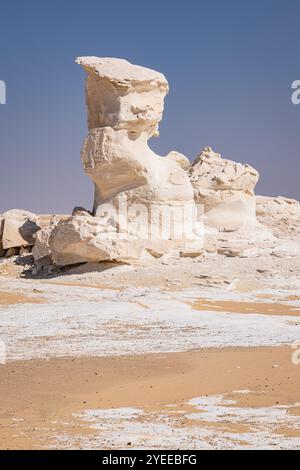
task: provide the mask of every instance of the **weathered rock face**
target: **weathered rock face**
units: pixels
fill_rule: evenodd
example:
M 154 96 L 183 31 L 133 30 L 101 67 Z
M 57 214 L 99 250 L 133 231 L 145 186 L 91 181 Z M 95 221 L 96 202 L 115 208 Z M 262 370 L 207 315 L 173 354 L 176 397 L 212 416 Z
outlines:
M 209 147 L 205 147 L 192 164 L 190 170 L 190 180 L 193 186 L 195 199 L 196 203 L 202 206 L 204 211 L 206 224 L 219 230 L 236 230 L 244 226 L 256 224 L 254 188 L 259 178 L 258 172 L 249 165 L 234 162 L 234 161 L 223 159 L 220 154 L 216 153 Z
M 81 157 L 85 171 L 92 180 L 95 188 L 94 207 L 92 213 L 79 207 L 74 210 L 72 216 L 38 232 L 33 253 L 36 260 L 51 256 L 55 264 L 61 266 L 70 264 L 108 260 L 129 260 L 146 256 L 158 257 L 173 251 L 184 256 L 201 256 L 203 246 L 203 226 L 207 225 L 206 236 L 207 246 L 212 246 L 214 251 L 224 255 L 234 256 L 258 246 L 267 250 L 275 244 L 275 227 L 279 224 L 281 230 L 289 213 L 288 225 L 292 219 L 298 227 L 299 220 L 298 203 L 280 198 L 255 198 L 254 189 L 259 177 L 258 172 L 249 165 L 224 159 L 209 147 L 205 148 L 191 165 L 185 156 L 173 150 L 165 157 L 158 156 L 148 147 L 148 139 L 158 135 L 158 125 L 162 117 L 165 96 L 168 91 L 168 83 L 163 75 L 155 71 L 131 64 L 125 60 L 93 57 L 81 57 L 76 60 L 87 71 L 86 94 L 89 133 L 84 142 Z M 257 222 L 256 213 L 262 224 Z M 290 228 L 297 234 L 296 228 Z
M 52 256 L 51 255 L 51 251 L 49 245 L 49 239 L 53 229 L 50 225 L 49 227 L 43 229 L 39 231 L 34 235 L 35 241 L 32 251 L 32 254 L 34 258 L 35 262 L 36 262 L 44 258 Z
M 152 136 L 158 134 L 158 122 L 162 119 L 163 107 L 163 100 L 169 89 L 168 83 L 163 74 L 147 68 L 132 64 L 124 59 L 89 57 L 80 57 L 75 61 L 82 66 L 88 75 L 86 82 L 86 99 L 88 111 L 88 129 L 108 127 L 118 130 L 124 129 L 128 131 L 130 138 L 135 139 L 144 132 Z
M 185 170 L 187 170 L 189 169 L 191 164 L 188 158 L 184 155 L 183 154 L 176 151 L 171 151 L 167 156 L 167 158 L 171 160 L 176 162 L 179 166 Z
M 82 57 L 77 59 L 77 63 L 83 66 L 88 75 L 86 82 L 86 96 L 89 133 L 84 143 L 81 155 L 84 169 L 94 182 L 95 190 L 93 217 L 77 213 L 67 221 L 59 224 L 50 236 L 49 245 L 56 265 L 71 264 L 86 261 L 100 261 L 106 259 L 124 259 L 140 257 L 143 250 L 150 252 L 152 248 L 160 251 L 159 243 L 167 252 L 176 247 L 183 248 L 188 241 L 190 250 L 194 241 L 197 246 L 203 242 L 193 225 L 196 221 L 196 208 L 194 200 L 193 188 L 184 169 L 189 163 L 183 155 L 172 151 L 167 158 L 156 155 L 148 146 L 148 139 L 158 135 L 158 124 L 162 117 L 165 96 L 168 91 L 168 83 L 162 74 L 149 69 L 131 64 L 125 60 L 93 57 Z M 104 213 L 109 203 L 113 212 L 120 211 L 120 194 L 125 196 L 128 207 L 135 205 L 134 211 L 130 214 L 113 217 L 116 233 L 122 231 L 123 239 L 116 237 L 110 240 L 111 228 Z M 172 223 L 177 226 L 165 238 L 159 233 L 160 217 L 152 214 L 159 212 L 163 215 L 171 209 L 181 213 L 181 219 Z M 137 204 L 144 217 L 142 225 L 152 225 L 142 236 L 137 229 Z M 188 217 L 188 230 L 179 236 L 177 228 L 182 230 L 183 222 Z
M 78 213 L 65 221 L 59 223 L 54 229 L 50 235 L 49 240 L 51 255 L 55 264 L 61 266 L 85 262 L 89 262 L 109 260 L 139 258 L 141 254 L 143 246 L 132 239 L 126 240 L 120 240 L 117 234 L 116 221 L 110 217 L 94 217 L 85 212 Z
M 300 234 L 300 203 L 296 200 L 283 197 L 274 197 L 256 196 L 256 212 L 258 221 L 272 232 L 275 236 L 282 237 L 287 237 L 287 236 L 298 239 Z
M 3 226 L 2 243 L 3 249 L 6 250 L 13 248 L 28 246 L 32 246 L 34 243 L 34 234 L 40 229 L 39 220 L 37 216 L 31 212 L 15 209 L 6 212 L 2 214 L 3 221 L 2 222 Z
M 95 215 L 99 206 L 109 201 L 121 192 L 143 187 L 143 201 L 163 203 L 175 201 L 193 201 L 193 192 L 186 173 L 170 158 L 166 159 L 155 154 L 148 146 L 147 141 L 152 137 L 158 135 L 158 124 L 162 117 L 164 106 L 164 98 L 169 89 L 167 80 L 161 73 L 142 67 L 131 64 L 125 60 L 93 57 L 77 58 L 77 63 L 81 64 L 88 74 L 86 82 L 86 91 L 88 114 L 88 126 L 90 130 L 82 149 L 82 159 L 85 170 L 95 183 L 95 198 L 94 211 Z
M 91 130 L 85 141 L 82 152 L 82 158 L 86 172 L 95 181 L 95 197 L 94 212 L 96 216 L 99 207 L 104 203 L 109 202 L 119 193 L 139 188 L 143 194 L 142 201 L 138 199 L 137 193 L 134 201 L 146 203 L 170 203 L 174 201 L 184 203 L 193 201 L 193 190 L 186 173 L 177 163 L 167 158 L 159 157 L 147 146 L 148 134 L 143 134 L 136 140 L 129 139 L 127 131 L 122 130 L 116 131 L 109 127 Z
M 40 218 L 40 224 L 42 228 L 34 234 L 34 245 L 32 249 L 32 254 L 34 258 L 35 262 L 42 260 L 47 258 L 52 259 L 51 254 L 49 243 L 50 237 L 54 229 L 61 219 L 61 221 L 68 219 L 69 216 L 65 216 L 61 215 L 60 216 L 54 215 L 41 215 Z
M 29 253 L 32 252 L 33 256 L 36 261 L 50 254 L 50 250 L 48 242 L 51 233 L 55 225 L 60 221 L 66 220 L 69 216 L 63 215 L 52 215 L 48 214 L 36 215 L 28 211 L 18 209 L 14 209 L 3 213 L 0 217 L 0 257 L 6 256 L 7 257 L 21 254 L 25 252 Z
M 136 217 L 134 233 L 130 233 L 127 223 L 126 231 L 121 234 L 119 230 L 119 222 L 113 217 L 109 216 L 92 216 L 86 213 L 78 213 L 67 220 L 59 222 L 50 235 L 49 240 L 49 246 L 52 258 L 55 264 L 59 266 L 69 265 L 86 262 L 96 262 L 108 260 L 130 261 L 136 259 L 149 256 L 154 257 L 158 257 L 171 252 L 178 253 L 183 246 L 185 250 L 198 255 L 202 253 L 201 244 L 195 243 L 194 239 L 190 241 L 186 239 L 184 245 L 181 238 L 174 239 L 170 245 L 169 237 L 154 237 L 150 239 L 143 236 L 139 229 Z

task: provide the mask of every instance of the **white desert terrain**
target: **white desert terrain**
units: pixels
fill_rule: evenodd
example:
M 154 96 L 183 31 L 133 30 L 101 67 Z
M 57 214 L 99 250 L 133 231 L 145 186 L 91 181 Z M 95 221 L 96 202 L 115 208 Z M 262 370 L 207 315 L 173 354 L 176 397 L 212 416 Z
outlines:
M 156 155 L 146 143 L 158 134 L 158 124 L 162 117 L 164 98 L 169 89 L 167 79 L 160 73 L 119 59 L 81 57 L 76 60 L 87 71 L 86 92 L 88 115 L 88 134 L 82 148 L 82 165 L 95 186 L 94 208 L 90 211 L 77 206 L 71 215 L 37 215 L 24 210 L 9 210 L 0 215 L 0 449 L 300 449 L 300 202 L 284 197 L 266 197 L 254 195 L 259 173 L 248 164 L 233 162 L 206 146 L 192 163 L 183 155 L 174 150 L 164 157 Z M 170 223 L 170 230 L 164 233 L 164 216 Z

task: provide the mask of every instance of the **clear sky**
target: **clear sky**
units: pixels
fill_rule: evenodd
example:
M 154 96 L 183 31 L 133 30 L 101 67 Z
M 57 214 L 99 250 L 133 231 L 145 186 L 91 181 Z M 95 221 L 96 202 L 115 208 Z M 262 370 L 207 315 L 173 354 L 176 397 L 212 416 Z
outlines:
M 90 55 L 125 58 L 135 63 L 159 70 L 165 74 L 170 84 L 170 93 L 166 99 L 164 117 L 160 127 L 160 138 L 150 140 L 151 147 L 161 156 L 175 149 L 192 159 L 208 144 L 225 157 L 252 164 L 262 174 L 256 192 L 269 195 L 284 195 L 300 199 L 299 179 L 300 173 L 300 106 L 291 104 L 291 83 L 300 78 L 300 0 L 112 0 L 25 0 L 2 0 L 0 4 L 0 80 L 5 80 L 7 87 L 7 104 L 0 107 L 0 212 L 15 207 L 40 212 L 69 213 L 76 204 L 91 207 L 93 196 L 92 183 L 82 170 L 80 159 L 80 150 L 86 131 L 86 113 L 84 99 L 84 71 L 74 63 L 75 56 Z

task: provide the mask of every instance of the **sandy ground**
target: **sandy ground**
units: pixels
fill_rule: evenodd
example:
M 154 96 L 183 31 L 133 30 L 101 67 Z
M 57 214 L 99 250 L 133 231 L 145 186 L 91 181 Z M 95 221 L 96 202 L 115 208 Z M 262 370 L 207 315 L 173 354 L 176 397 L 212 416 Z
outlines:
M 159 420 L 171 422 L 174 429 L 186 434 L 185 439 L 191 447 L 205 445 L 204 432 L 215 434 L 209 438 L 211 447 L 217 447 L 222 434 L 234 434 L 236 442 L 242 440 L 245 446 L 250 445 L 247 436 L 252 433 L 269 445 L 274 440 L 280 447 L 290 436 L 291 446 L 296 447 L 295 438 L 300 440 L 300 403 L 295 407 L 295 396 L 299 398 L 300 384 L 299 370 L 291 363 L 291 349 L 286 347 L 276 348 L 252 348 L 214 349 L 162 355 L 158 354 L 112 358 L 61 358 L 45 360 L 20 361 L 2 366 L 0 390 L 1 397 L 1 419 L 0 438 L 1 448 L 40 448 L 52 446 L 58 448 L 74 447 L 107 448 L 121 448 L 129 442 L 135 447 L 147 446 L 147 441 L 157 439 L 155 425 Z M 196 397 L 210 397 L 221 396 L 236 402 L 228 405 L 228 415 L 221 423 L 205 416 L 208 407 L 203 405 L 198 411 L 191 402 Z M 139 410 L 138 418 L 134 424 L 120 414 L 118 421 L 119 430 L 115 429 L 116 419 L 111 420 L 107 429 L 102 430 L 103 417 L 100 412 L 96 420 L 83 419 L 93 415 L 93 411 L 113 410 L 117 412 L 124 409 Z M 262 425 L 259 414 L 251 413 L 253 409 L 270 413 L 268 439 L 260 436 Z M 238 421 L 229 418 L 235 408 L 244 410 L 247 419 Z M 147 435 L 136 435 L 134 428 L 136 423 L 148 426 Z M 120 443 L 121 424 L 128 428 Z M 176 437 L 168 441 L 172 448 L 177 448 Z M 284 412 L 283 419 L 279 420 L 274 410 Z M 198 413 L 197 419 L 191 417 L 191 413 Z M 95 428 L 95 421 L 100 426 Z M 156 445 L 159 449 L 159 440 Z
M 256 302 L 226 301 L 204 300 L 197 300 L 192 303 L 192 307 L 197 310 L 204 311 L 223 312 L 243 314 L 255 314 L 266 315 L 295 316 L 300 316 L 300 310 L 298 307 L 282 303 L 270 302 Z
M 167 257 L 151 263 L 134 265 L 107 263 L 79 266 L 46 276 L 31 276 L 29 259 L 0 261 L 0 347 L 4 364 L 0 365 L 0 448 L 93 448 L 118 449 L 129 448 L 234 449 L 245 448 L 300 449 L 300 256 L 290 256 L 283 259 L 277 256 L 238 258 L 210 255 L 196 259 L 172 259 Z
M 0 292 L 0 305 L 13 305 L 17 304 L 36 303 L 43 303 L 43 299 L 39 298 L 35 298 L 18 293 L 10 292 L 2 292 L 4 291 Z

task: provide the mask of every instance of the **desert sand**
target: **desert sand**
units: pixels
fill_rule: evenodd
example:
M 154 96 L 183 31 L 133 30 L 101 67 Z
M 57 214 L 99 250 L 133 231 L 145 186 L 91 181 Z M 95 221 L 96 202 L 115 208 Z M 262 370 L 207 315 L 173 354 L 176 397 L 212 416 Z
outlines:
M 202 259 L 180 258 L 166 258 L 134 265 L 123 263 L 82 264 L 45 276 L 31 274 L 30 257 L 5 259 L 0 262 L 0 336 L 7 346 L 7 363 L 0 366 L 1 423 L 0 444 L 2 449 L 90 448 L 95 449 L 151 448 L 156 449 L 215 449 L 300 448 L 300 380 L 298 360 L 300 316 L 299 311 L 299 257 L 289 257 L 284 262 L 275 256 L 244 258 L 234 258 L 218 255 Z
M 189 352 L 106 358 L 60 358 L 45 360 L 19 361 L 4 366 L 0 388 L 2 399 L 1 407 L 2 421 L 0 432 L 1 448 L 96 448 L 107 449 L 112 448 L 147 447 L 148 443 L 159 449 L 161 438 L 163 447 L 216 448 L 223 442 L 229 448 L 265 445 L 272 446 L 296 445 L 300 435 L 300 403 L 295 407 L 295 399 L 299 394 L 300 378 L 290 360 L 290 349 L 286 347 L 268 348 L 231 348 L 202 350 Z M 219 398 L 213 397 L 220 397 L 225 403 L 221 414 L 212 417 L 213 409 L 217 407 Z M 198 408 L 191 402 L 196 396 L 208 401 L 206 405 Z M 167 434 L 156 437 L 161 427 L 167 428 Z M 109 411 L 114 417 L 109 421 L 106 415 Z M 135 416 L 132 421 L 130 412 Z

